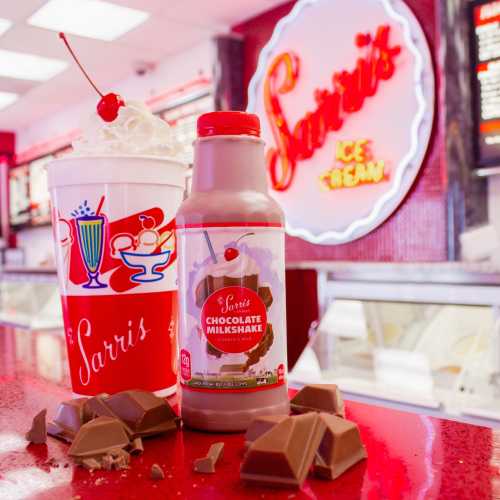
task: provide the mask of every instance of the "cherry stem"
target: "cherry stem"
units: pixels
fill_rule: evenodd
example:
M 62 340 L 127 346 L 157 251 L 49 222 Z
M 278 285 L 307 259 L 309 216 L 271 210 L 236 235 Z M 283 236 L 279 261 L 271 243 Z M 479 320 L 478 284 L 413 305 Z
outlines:
M 103 97 L 103 95 L 96 86 L 91 79 L 79 61 L 77 57 L 73 51 L 67 39 L 65 33 L 61 32 L 60 31 L 59 36 L 63 41 L 71 55 L 74 60 L 84 75 L 91 85 L 99 95 L 101 97 Z
M 243 235 L 236 240 L 236 244 L 243 238 L 247 237 L 248 236 L 255 235 L 255 233 L 251 232 L 249 233 L 247 233 Z

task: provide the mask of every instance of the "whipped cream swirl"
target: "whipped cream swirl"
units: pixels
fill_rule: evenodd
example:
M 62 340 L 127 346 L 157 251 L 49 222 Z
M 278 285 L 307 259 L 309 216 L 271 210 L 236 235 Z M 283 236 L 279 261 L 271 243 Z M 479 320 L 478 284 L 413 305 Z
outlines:
M 80 156 L 114 155 L 153 156 L 174 158 L 183 156 L 184 152 L 182 147 L 176 140 L 169 125 L 162 119 L 152 114 L 145 104 L 137 101 L 128 101 L 125 106 L 120 107 L 117 118 L 112 122 L 105 122 L 95 113 L 84 127 L 82 136 L 73 142 L 74 154 Z
M 239 278 L 245 276 L 254 275 L 259 273 L 258 266 L 254 259 L 251 258 L 247 255 L 240 253 L 239 256 L 232 260 L 226 261 L 223 254 L 217 254 L 217 263 L 213 263 L 207 266 L 204 272 L 205 275 L 210 275 L 214 277 L 221 277 L 225 276 L 233 278 Z

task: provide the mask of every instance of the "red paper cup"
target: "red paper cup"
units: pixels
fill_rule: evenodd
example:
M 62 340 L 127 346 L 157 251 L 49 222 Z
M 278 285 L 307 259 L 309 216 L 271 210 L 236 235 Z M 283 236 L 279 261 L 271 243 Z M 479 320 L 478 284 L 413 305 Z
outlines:
M 105 392 L 110 394 L 129 389 L 144 389 L 165 396 L 175 392 L 177 376 L 177 287 L 175 225 L 174 217 L 183 197 L 186 170 L 183 164 L 171 160 L 131 157 L 69 157 L 53 161 L 48 167 L 56 256 L 73 393 L 90 396 Z

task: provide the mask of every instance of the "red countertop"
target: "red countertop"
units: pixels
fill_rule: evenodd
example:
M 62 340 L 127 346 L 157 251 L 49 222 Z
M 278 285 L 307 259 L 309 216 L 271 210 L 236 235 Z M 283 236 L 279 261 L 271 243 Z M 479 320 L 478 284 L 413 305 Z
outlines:
M 239 471 L 243 450 L 242 434 L 221 435 L 184 431 L 146 440 L 144 455 L 132 458 L 130 471 L 97 471 L 93 473 L 72 465 L 66 455 L 67 445 L 52 438 L 48 439 L 47 445 L 28 445 L 24 438 L 34 414 L 47 407 L 49 418 L 53 415 L 59 401 L 71 397 L 65 364 L 64 339 L 61 332 L 30 332 L 0 327 L 0 496 L 1 500 L 27 498 L 66 500 L 78 495 L 83 499 L 218 499 L 349 499 L 481 499 L 500 498 L 500 450 L 496 442 L 497 433 L 491 429 L 353 402 L 346 402 L 347 417 L 358 423 L 368 452 L 368 459 L 356 465 L 332 483 L 312 478 L 307 480 L 301 490 L 277 490 L 246 485 L 239 481 Z M 204 456 L 212 442 L 225 442 L 224 455 L 213 475 L 196 474 L 192 469 L 193 459 Z M 162 481 L 151 481 L 149 474 L 152 463 L 161 465 L 167 477 Z M 46 463 L 51 457 L 57 466 Z

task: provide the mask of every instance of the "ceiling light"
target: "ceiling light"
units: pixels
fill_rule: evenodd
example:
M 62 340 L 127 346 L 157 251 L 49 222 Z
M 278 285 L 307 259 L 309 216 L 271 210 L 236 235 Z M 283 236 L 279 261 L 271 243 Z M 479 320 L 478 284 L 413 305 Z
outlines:
M 1 110 L 7 107 L 13 103 L 19 98 L 18 94 L 8 92 L 4 92 L 0 91 L 0 110 Z
M 0 18 L 0 35 L 2 35 L 12 26 L 12 22 L 11 21 L 6 19 Z
M 48 58 L 30 54 L 0 49 L 0 76 L 25 80 L 42 81 L 48 80 L 64 70 L 68 64 L 64 61 L 56 59 Z
M 146 21 L 149 17 L 149 13 L 100 0 L 50 0 L 27 20 L 30 25 L 51 30 L 107 41 L 111 41 L 116 39 Z

